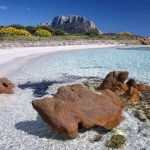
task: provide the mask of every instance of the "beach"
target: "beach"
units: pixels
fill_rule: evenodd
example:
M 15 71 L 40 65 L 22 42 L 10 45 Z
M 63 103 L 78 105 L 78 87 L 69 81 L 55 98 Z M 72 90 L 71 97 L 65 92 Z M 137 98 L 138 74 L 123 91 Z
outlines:
M 0 72 L 1 72 L 0 76 L 5 76 L 11 72 L 18 69 L 19 68 L 26 62 L 28 62 L 28 61 L 44 55 L 52 53 L 68 51 L 88 49 L 100 48 L 104 48 L 115 47 L 122 46 L 125 44 L 89 44 L 87 45 L 73 45 L 61 46 L 37 47 L 19 47 L 0 49 Z

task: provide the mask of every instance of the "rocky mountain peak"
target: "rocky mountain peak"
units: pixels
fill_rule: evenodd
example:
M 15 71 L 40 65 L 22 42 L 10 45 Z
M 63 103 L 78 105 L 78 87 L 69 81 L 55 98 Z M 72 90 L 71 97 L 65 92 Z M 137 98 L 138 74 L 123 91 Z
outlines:
M 70 16 L 58 16 L 54 17 L 52 21 L 49 21 L 45 23 L 41 23 L 40 26 L 43 25 L 51 27 L 55 29 L 61 29 L 69 33 L 83 33 L 87 32 L 91 29 L 95 29 L 96 27 L 94 23 L 90 20 L 89 20 L 82 16 L 72 15 Z

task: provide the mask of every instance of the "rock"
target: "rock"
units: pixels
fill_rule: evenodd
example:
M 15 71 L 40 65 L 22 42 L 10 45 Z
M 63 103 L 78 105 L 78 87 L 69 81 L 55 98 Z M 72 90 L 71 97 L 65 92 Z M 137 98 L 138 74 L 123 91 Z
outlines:
M 150 90 L 150 86 L 146 86 L 146 90 Z
M 118 95 L 122 95 L 128 90 L 128 86 L 125 84 L 120 83 L 122 82 L 117 82 L 116 87 L 113 89 L 115 89 L 115 93 Z
M 137 85 L 139 91 L 147 90 L 146 84 L 145 86 L 143 83 Z
M 92 143 L 98 142 L 102 140 L 102 136 L 100 135 L 96 135 L 93 139 L 90 139 L 88 140 Z
M 12 94 L 13 92 L 14 84 L 12 82 L 5 78 L 0 78 L 0 94 L 4 94 L 2 93 L 7 94 Z
M 118 149 L 122 147 L 125 143 L 126 142 L 126 138 L 122 135 L 118 134 L 114 135 L 110 138 L 111 139 L 107 141 L 105 145 L 107 148 Z
M 96 90 L 98 86 L 102 83 L 103 80 L 100 78 L 96 77 L 93 77 L 89 78 L 85 81 L 83 83 L 86 87 L 92 90 L 94 90 L 92 89 Z
M 130 36 L 133 35 L 131 32 L 121 32 L 118 34 Z
M 122 110 L 123 108 L 123 104 L 118 97 L 113 92 L 109 90 L 105 90 L 98 94 L 91 91 L 87 88 L 82 85 L 78 85 L 64 86 L 59 88 L 57 93 L 55 94 L 53 98 L 45 98 L 41 100 L 33 100 L 32 104 L 34 108 L 39 114 L 45 122 L 55 130 L 60 133 L 63 133 L 67 135 L 72 138 L 75 138 L 78 134 L 78 127 L 79 125 L 86 128 L 90 128 L 96 126 L 100 126 L 105 128 L 106 129 L 112 129 L 118 125 L 122 120 L 123 119 L 121 115 Z
M 127 96 L 128 102 L 128 103 L 134 105 L 139 103 L 140 99 L 140 94 L 137 88 L 131 87 L 129 89 L 125 94 L 126 98 Z
M 130 79 L 130 81 L 129 79 L 127 83 L 126 83 L 128 87 L 128 88 L 135 87 L 133 88 L 138 88 L 136 81 L 134 79 Z
M 148 86 L 142 83 L 141 83 L 136 86 L 138 86 L 138 90 L 141 91 L 143 91 L 150 90 L 150 86 Z
M 150 37 L 146 38 L 142 39 L 144 38 L 140 39 L 141 44 L 146 45 L 150 45 L 150 38 L 148 38 Z
M 124 84 L 124 83 L 128 77 L 128 74 L 130 74 L 126 71 L 122 72 L 124 71 L 115 71 L 111 72 L 107 75 L 102 83 L 98 88 L 98 90 L 111 89 L 109 90 L 115 91 L 118 84 L 119 83 L 120 84 Z
M 81 16 L 76 16 L 76 15 L 74 16 L 67 16 L 69 17 L 62 16 L 58 16 L 53 18 L 53 20 L 46 23 L 41 23 L 40 26 L 42 26 L 42 25 L 51 27 L 55 29 L 61 29 L 68 33 L 85 33 L 89 31 L 91 29 L 95 29 L 96 27 L 94 23 L 92 21 L 88 20 L 85 18 Z
M 147 119 L 145 114 L 144 111 L 140 110 L 136 110 L 134 114 L 136 118 L 137 117 L 140 121 L 145 122 L 146 120 Z
M 149 101 L 150 102 L 150 90 L 143 90 L 142 92 L 141 90 L 142 97 L 141 95 L 141 100 L 144 101 L 144 100 L 148 102 Z M 149 103 L 149 104 L 150 104 L 150 103 Z

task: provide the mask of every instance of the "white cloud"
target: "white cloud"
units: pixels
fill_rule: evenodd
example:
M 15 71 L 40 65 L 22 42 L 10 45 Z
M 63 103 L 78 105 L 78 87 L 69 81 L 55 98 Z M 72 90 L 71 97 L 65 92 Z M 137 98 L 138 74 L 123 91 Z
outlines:
M 7 10 L 9 8 L 7 6 L 1 5 L 0 4 L 0 9 L 3 10 Z

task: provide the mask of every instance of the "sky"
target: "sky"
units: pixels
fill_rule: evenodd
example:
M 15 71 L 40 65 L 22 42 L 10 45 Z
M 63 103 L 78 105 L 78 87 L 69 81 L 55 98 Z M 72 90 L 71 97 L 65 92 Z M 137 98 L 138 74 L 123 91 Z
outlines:
M 53 19 L 54 16 L 60 16 L 65 15 L 63 16 L 76 15 L 83 16 L 93 21 L 100 30 L 105 33 L 116 32 L 123 32 L 127 31 L 139 35 L 150 36 L 150 0 L 0 0 L 0 25 L 21 24 L 26 26 L 29 25 L 37 25 L 42 22 L 46 22 Z

